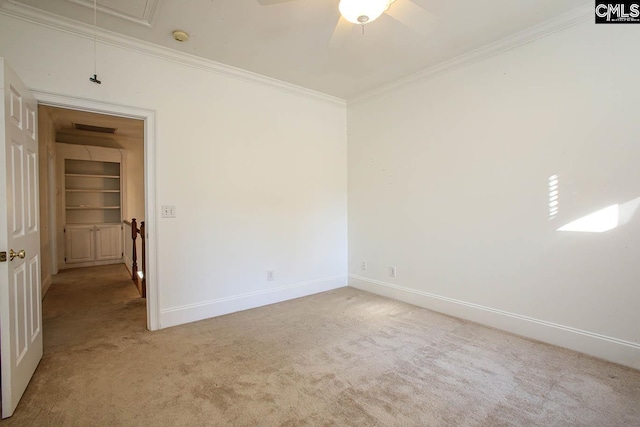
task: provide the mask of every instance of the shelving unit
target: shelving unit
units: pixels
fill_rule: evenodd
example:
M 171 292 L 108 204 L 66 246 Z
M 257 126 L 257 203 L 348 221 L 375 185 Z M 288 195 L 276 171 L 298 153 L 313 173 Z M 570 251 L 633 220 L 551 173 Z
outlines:
M 90 224 L 103 223 L 120 224 L 121 220 L 120 163 L 90 160 L 65 159 L 65 194 L 66 224 Z
M 123 258 L 122 199 L 123 178 L 122 157 L 120 150 L 98 147 L 74 145 L 58 143 L 57 147 L 60 183 L 60 192 L 61 236 L 64 242 L 64 256 L 59 259 L 59 268 L 86 266 L 122 262 Z

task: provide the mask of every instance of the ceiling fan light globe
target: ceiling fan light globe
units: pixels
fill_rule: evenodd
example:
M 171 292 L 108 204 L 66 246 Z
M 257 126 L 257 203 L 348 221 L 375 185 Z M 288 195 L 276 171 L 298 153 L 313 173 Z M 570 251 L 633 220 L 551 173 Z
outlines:
M 384 13 L 389 4 L 389 0 L 341 0 L 339 4 L 339 10 L 342 16 L 348 21 L 355 24 L 364 24 L 372 22 Z

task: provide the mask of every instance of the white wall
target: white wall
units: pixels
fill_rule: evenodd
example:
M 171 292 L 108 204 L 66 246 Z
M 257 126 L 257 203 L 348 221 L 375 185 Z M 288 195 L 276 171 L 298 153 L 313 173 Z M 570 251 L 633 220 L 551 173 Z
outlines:
M 144 178 L 144 135 L 142 135 L 139 144 L 127 144 L 126 148 L 122 150 L 126 172 L 125 193 L 126 200 L 125 209 L 123 215 L 126 220 L 130 221 L 135 218 L 139 227 L 141 222 L 145 221 L 145 201 Z M 132 268 L 132 255 L 133 243 L 131 237 L 131 227 L 126 225 L 123 229 L 124 255 L 124 262 L 130 272 Z M 138 238 L 136 241 L 137 261 L 138 270 L 142 270 L 142 239 Z
M 634 26 L 597 26 L 588 21 L 500 55 L 348 105 L 349 171 L 349 250 L 351 285 L 640 368 L 640 212 L 636 212 L 640 195 L 640 123 L 638 119 L 640 58 L 630 53 L 637 51 L 638 33 Z M 604 233 L 557 232 L 557 228 L 584 215 L 620 202 L 627 223 Z M 560 210 L 556 219 L 548 220 L 547 178 L 555 173 L 560 176 Z M 397 266 L 397 278 L 389 277 L 388 266 Z M 369 263 L 367 271 L 361 270 L 361 261 Z
M 40 226 L 41 274 L 42 298 L 46 295 L 52 280 L 52 274 L 55 270 L 54 261 L 52 254 L 52 235 L 55 234 L 55 227 L 51 228 L 52 222 L 50 205 L 55 203 L 55 199 L 51 199 L 51 177 L 55 176 L 55 158 L 56 154 L 55 143 L 55 128 L 53 118 L 48 107 L 40 107 L 38 110 L 39 178 L 39 190 L 40 198 L 39 202 Z
M 4 56 L 29 87 L 42 91 L 153 110 L 156 114 L 157 200 L 159 205 L 172 204 L 177 206 L 177 219 L 158 219 L 158 246 L 160 325 L 164 327 L 346 285 L 346 107 L 335 102 L 188 66 L 111 45 L 98 44 L 99 86 L 87 81 L 92 72 L 91 40 L 0 14 L 0 56 Z M 266 282 L 266 269 L 275 270 L 275 281 Z
M 126 171 L 126 181 L 124 184 L 126 188 L 126 207 L 122 217 L 130 221 L 132 218 L 136 218 L 139 222 L 145 219 L 144 166 L 144 136 L 141 136 L 139 144 L 128 144 L 126 148 L 122 150 Z

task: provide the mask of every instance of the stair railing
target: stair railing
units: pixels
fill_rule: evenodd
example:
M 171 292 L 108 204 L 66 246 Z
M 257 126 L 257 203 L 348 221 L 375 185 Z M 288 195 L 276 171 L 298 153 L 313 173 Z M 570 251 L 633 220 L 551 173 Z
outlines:
M 131 237 L 133 242 L 132 257 L 132 266 L 131 270 L 132 274 L 132 279 L 138 288 L 140 293 L 143 298 L 146 298 L 146 255 L 145 232 L 145 221 L 140 221 L 140 226 L 138 229 L 137 221 L 134 217 L 131 222 Z M 141 274 L 138 270 L 136 241 L 139 234 L 141 239 L 142 257 L 142 267 Z

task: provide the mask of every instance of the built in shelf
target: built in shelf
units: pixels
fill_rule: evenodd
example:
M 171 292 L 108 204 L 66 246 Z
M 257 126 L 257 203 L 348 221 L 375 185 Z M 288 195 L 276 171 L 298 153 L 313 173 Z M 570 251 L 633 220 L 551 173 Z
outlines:
M 121 177 L 118 175 L 106 175 L 88 174 L 68 173 L 66 173 L 65 176 L 70 177 L 75 177 L 96 178 L 107 178 L 118 179 Z
M 127 181 L 121 164 L 122 156 L 121 150 L 100 147 L 60 144 L 57 147 L 57 162 L 61 185 L 60 194 L 65 245 L 64 258 L 59 259 L 59 264 L 67 267 L 78 266 L 101 265 L 107 263 L 121 263 L 123 255 L 122 239 L 123 235 L 122 227 L 123 183 Z
M 97 224 L 89 223 L 84 223 L 80 222 L 76 223 L 72 222 L 68 222 L 67 224 L 66 222 L 66 226 L 85 226 L 89 225 L 94 226 L 120 226 L 123 224 L 116 222 L 106 222 Z
M 117 189 L 70 189 L 68 188 L 64 191 L 69 192 L 78 192 L 99 193 L 118 193 L 121 191 Z
M 69 210 L 111 210 L 120 209 L 120 206 L 111 206 L 91 207 L 87 207 L 71 206 L 67 206 L 66 209 Z

